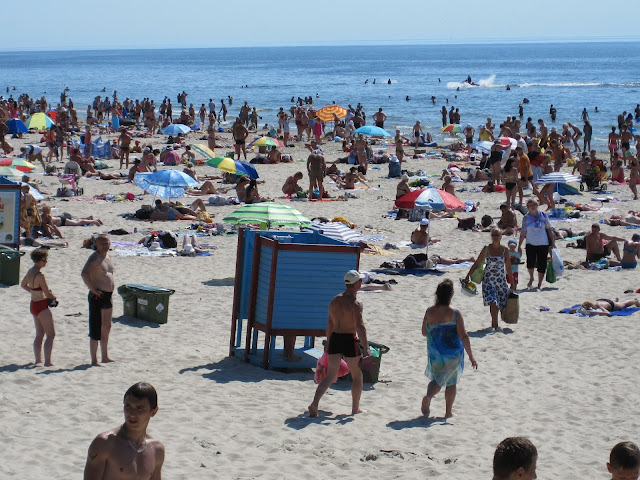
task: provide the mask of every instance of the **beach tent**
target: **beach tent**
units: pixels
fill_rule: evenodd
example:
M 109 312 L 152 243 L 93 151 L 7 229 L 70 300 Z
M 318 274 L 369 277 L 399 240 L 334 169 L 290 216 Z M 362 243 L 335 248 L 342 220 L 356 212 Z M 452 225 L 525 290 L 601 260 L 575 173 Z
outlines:
M 9 120 L 5 123 L 8 129 L 8 133 L 16 135 L 22 133 L 28 133 L 28 130 L 25 124 L 19 119 L 15 118 Z
M 49 117 L 43 113 L 39 112 L 34 114 L 28 118 L 25 124 L 28 129 L 46 130 L 56 123 Z
M 582 195 L 578 188 L 569 185 L 565 183 L 557 183 L 556 185 L 555 183 L 554 191 L 563 196 L 568 195 Z

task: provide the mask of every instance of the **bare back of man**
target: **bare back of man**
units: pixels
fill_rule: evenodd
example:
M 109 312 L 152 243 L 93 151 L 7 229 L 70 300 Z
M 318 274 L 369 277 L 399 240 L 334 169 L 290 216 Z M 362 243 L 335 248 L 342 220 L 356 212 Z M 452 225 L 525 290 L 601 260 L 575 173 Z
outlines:
M 359 364 L 361 354 L 358 342 L 362 345 L 362 349 L 365 355 L 369 352 L 366 329 L 364 325 L 362 303 L 356 299 L 357 291 L 361 288 L 363 275 L 355 271 L 349 271 L 345 276 L 346 290 L 334 298 L 329 305 L 329 319 L 327 327 L 327 343 L 325 350 L 328 354 L 328 367 L 326 377 L 319 383 L 313 400 L 308 408 L 311 418 L 318 415 L 319 401 L 330 386 L 336 381 L 341 359 L 344 357 L 352 377 L 352 415 L 363 412 L 359 406 L 363 383 L 363 379 Z M 354 276 L 356 280 L 352 283 L 347 283 L 355 279 L 348 279 L 349 275 Z
M 313 189 L 317 186 L 319 193 L 319 198 L 322 199 L 324 194 L 323 187 L 323 180 L 326 174 L 326 166 L 324 157 L 317 153 L 313 153 L 308 157 L 307 164 L 307 169 L 310 181 L 309 194 L 309 199 L 313 199 Z

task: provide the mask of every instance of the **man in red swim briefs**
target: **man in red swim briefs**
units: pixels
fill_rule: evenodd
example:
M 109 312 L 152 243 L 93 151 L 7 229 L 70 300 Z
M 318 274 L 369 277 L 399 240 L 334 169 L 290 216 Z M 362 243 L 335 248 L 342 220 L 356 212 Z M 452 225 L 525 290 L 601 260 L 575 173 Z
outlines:
M 363 387 L 363 376 L 359 366 L 359 361 L 363 355 L 369 355 L 369 349 L 366 330 L 363 319 L 363 307 L 361 302 L 357 300 L 356 295 L 362 285 L 362 281 L 365 275 L 355 270 L 350 270 L 344 275 L 345 291 L 333 298 L 329 305 L 329 318 L 327 328 L 327 344 L 325 348 L 328 354 L 328 361 L 327 376 L 318 384 L 314 398 L 308 409 L 311 417 L 316 417 L 318 413 L 319 401 L 330 386 L 336 381 L 341 359 L 344 357 L 348 365 L 352 378 L 352 415 L 363 412 L 359 407 L 360 398 Z

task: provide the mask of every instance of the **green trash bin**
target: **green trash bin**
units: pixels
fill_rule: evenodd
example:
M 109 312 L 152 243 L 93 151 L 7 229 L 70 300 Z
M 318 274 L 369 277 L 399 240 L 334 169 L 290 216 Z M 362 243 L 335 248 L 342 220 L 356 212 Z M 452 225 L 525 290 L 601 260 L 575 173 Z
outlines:
M 123 315 L 137 318 L 137 298 L 133 289 L 128 285 L 121 285 L 117 290 L 121 296 L 123 300 Z
M 175 291 L 170 289 L 142 284 L 129 284 L 127 285 L 136 297 L 136 317 L 140 319 L 155 323 L 162 324 L 167 323 L 169 303 L 169 298 Z
M 11 286 L 20 284 L 20 257 L 24 255 L 25 252 L 2 245 L 0 245 L 0 284 Z

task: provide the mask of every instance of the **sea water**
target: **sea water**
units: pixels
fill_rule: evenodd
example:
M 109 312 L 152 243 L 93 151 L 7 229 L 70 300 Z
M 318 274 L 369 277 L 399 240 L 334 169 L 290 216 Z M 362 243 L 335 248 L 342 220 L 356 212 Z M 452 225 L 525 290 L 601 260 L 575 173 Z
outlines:
M 275 123 L 278 107 L 290 108 L 292 97 L 312 96 L 317 108 L 333 103 L 344 106 L 362 103 L 368 118 L 381 107 L 387 115 L 386 129 L 392 132 L 397 126 L 406 134 L 417 119 L 437 140 L 445 137 L 439 133 L 442 106 L 460 108 L 462 126 L 468 123 L 477 128 L 490 115 L 497 124 L 510 115 L 518 115 L 518 104 L 525 98 L 523 126 L 527 117 L 543 118 L 549 127 L 569 122 L 582 126 L 581 111 L 586 107 L 594 129 L 594 146 L 605 150 L 606 137 L 618 114 L 625 110 L 631 113 L 640 101 L 640 43 L 565 43 L 531 44 L 298 47 L 32 52 L 0 52 L 0 94 L 7 96 L 26 92 L 35 97 L 45 95 L 52 106 L 56 105 L 65 86 L 81 117 L 96 95 L 111 96 L 116 89 L 120 100 L 150 98 L 158 104 L 167 96 L 177 105 L 177 94 L 185 90 L 197 110 L 212 97 L 219 109 L 221 99 L 231 95 L 234 100 L 227 119 L 233 120 L 244 101 L 257 108 L 262 118 L 260 124 Z M 554 125 L 548 116 L 551 103 L 557 110 L 557 120 Z M 471 87 L 463 83 L 469 74 L 479 87 Z M 17 90 L 6 93 L 6 85 Z

